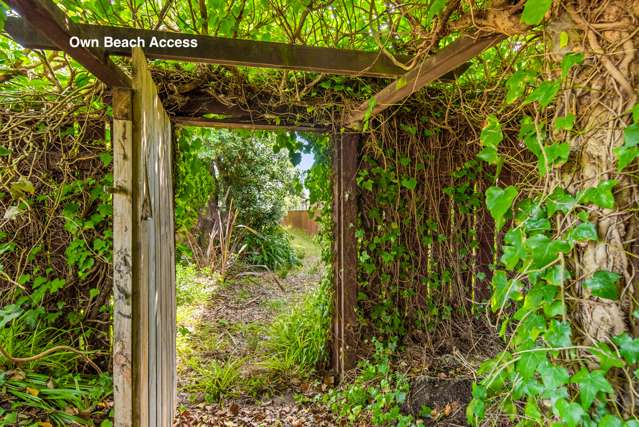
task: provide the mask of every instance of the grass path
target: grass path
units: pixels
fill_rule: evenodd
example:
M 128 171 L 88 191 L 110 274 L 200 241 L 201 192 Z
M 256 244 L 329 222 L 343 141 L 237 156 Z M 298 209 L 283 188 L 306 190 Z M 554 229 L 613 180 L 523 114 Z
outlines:
M 319 405 L 306 403 L 323 387 L 299 361 L 314 357 L 318 341 L 315 337 L 304 333 L 313 327 L 310 311 L 314 310 L 313 297 L 317 292 L 323 272 L 319 246 L 301 231 L 289 230 L 293 246 L 301 257 L 302 266 L 295 268 L 283 279 L 268 273 L 246 276 L 221 283 L 211 272 L 199 272 L 191 267 L 180 267 L 178 273 L 178 304 L 177 323 L 179 415 L 176 426 L 336 426 L 330 415 Z

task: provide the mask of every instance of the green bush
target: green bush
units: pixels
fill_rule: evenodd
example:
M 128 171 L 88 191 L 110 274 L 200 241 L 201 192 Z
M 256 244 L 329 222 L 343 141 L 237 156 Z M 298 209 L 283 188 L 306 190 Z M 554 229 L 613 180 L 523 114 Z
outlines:
M 272 271 L 286 274 L 291 268 L 301 264 L 295 251 L 292 246 L 288 235 L 282 227 L 279 225 L 267 228 L 264 232 L 258 232 L 252 229 L 246 228 L 249 231 L 244 238 L 244 242 L 248 256 L 249 264 L 265 266 Z

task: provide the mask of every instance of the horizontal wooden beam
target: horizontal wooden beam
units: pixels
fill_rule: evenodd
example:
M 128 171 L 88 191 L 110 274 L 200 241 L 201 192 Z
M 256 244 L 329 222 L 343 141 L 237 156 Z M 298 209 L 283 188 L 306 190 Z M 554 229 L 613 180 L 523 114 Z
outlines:
M 373 77 L 388 77 L 392 78 L 402 75 L 405 71 L 386 56 L 377 52 L 372 52 L 270 42 L 265 42 L 176 33 L 172 32 L 85 24 L 74 24 L 72 34 L 84 39 L 95 39 L 108 55 L 131 56 L 131 47 L 105 46 L 105 38 L 110 36 L 112 40 L 143 40 L 145 55 L 149 58 L 238 66 L 246 66 L 295 70 L 342 75 Z M 55 43 L 33 30 L 31 19 L 24 20 L 10 16 L 5 24 L 5 29 L 15 41 L 27 48 L 51 50 L 68 50 L 68 37 L 62 40 L 63 44 Z M 197 47 L 167 47 L 151 46 L 151 40 L 187 40 L 190 46 L 197 42 Z M 22 3 L 27 0 L 9 0 L 14 3 Z M 399 58 L 404 62 L 408 58 Z
M 427 58 L 414 68 L 376 94 L 369 100 L 359 105 L 345 120 L 346 127 L 359 128 L 363 120 L 379 113 L 389 107 L 397 104 L 435 80 L 458 68 L 488 48 L 493 46 L 505 38 L 503 34 L 493 34 L 484 36 L 476 37 L 464 35 L 434 55 Z
M 288 123 L 274 124 L 261 121 L 248 121 L 232 119 L 211 119 L 196 117 L 189 117 L 177 116 L 172 118 L 173 122 L 177 125 L 182 126 L 190 126 L 216 128 L 239 129 L 257 130 L 278 131 L 286 130 L 291 131 L 326 133 L 332 131 L 327 127 L 319 127 L 308 125 L 300 125 Z
M 108 85 L 114 87 L 130 87 L 131 83 L 129 78 L 121 69 L 111 62 L 103 49 L 92 47 L 71 47 L 69 41 L 72 35 L 82 35 L 83 31 L 77 28 L 51 0 L 6 0 L 7 4 L 13 9 L 20 14 L 23 19 L 19 19 L 21 28 L 26 29 L 31 33 L 30 37 L 40 40 L 46 40 L 46 44 L 52 49 L 65 51 L 99 79 Z M 8 18 L 13 24 L 17 24 L 16 18 Z

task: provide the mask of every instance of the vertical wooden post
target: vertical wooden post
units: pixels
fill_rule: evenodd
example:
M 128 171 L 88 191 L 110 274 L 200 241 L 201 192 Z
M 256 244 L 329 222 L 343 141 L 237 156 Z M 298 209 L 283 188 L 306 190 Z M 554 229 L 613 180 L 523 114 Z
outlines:
M 114 161 L 113 178 L 114 182 L 113 205 L 113 258 L 114 324 L 113 373 L 114 405 L 116 409 L 115 427 L 133 427 L 132 399 L 133 384 L 132 379 L 132 284 L 133 277 L 132 258 L 133 220 L 132 211 L 133 159 L 132 128 L 132 94 L 130 89 L 113 88 L 113 145 Z
M 334 301 L 332 364 L 341 381 L 345 373 L 355 365 L 355 357 L 354 352 L 357 344 L 356 319 L 355 310 L 357 302 L 357 254 L 356 245 L 357 193 L 356 176 L 358 164 L 358 150 L 359 134 L 342 134 L 333 136 L 333 202 L 334 236 L 333 266 L 334 280 Z

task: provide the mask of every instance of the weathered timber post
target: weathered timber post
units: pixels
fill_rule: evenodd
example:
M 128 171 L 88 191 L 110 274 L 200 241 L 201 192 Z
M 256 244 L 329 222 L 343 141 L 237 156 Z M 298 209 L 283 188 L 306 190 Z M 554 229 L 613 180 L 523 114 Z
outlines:
M 357 342 L 355 309 L 357 302 L 357 261 L 356 244 L 357 194 L 356 177 L 358 162 L 358 143 L 360 138 L 359 134 L 350 133 L 333 135 L 333 208 L 334 230 L 333 265 L 334 295 L 334 310 L 332 330 L 332 366 L 341 381 L 346 371 L 355 365 L 355 357 L 354 353 Z
M 133 267 L 132 263 L 133 217 L 132 213 L 133 157 L 132 130 L 132 93 L 130 89 L 113 88 L 113 143 L 114 163 L 113 178 L 114 182 L 113 203 L 113 273 L 114 311 L 113 373 L 114 407 L 116 408 L 115 427 L 131 427 L 133 423 L 132 403 L 133 399 L 132 364 L 132 303 Z

